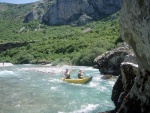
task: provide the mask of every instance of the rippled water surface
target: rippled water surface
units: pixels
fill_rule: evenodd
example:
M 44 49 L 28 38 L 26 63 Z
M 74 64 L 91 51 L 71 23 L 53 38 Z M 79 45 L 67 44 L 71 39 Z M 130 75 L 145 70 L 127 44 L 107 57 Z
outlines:
M 96 113 L 100 111 L 110 110 L 114 108 L 114 104 L 111 101 L 111 97 L 112 87 L 115 81 L 116 80 L 104 80 L 100 79 L 101 76 L 98 70 L 90 67 L 69 67 L 69 69 L 73 71 L 71 71 L 71 77 L 76 78 L 77 71 L 81 68 L 82 68 L 86 75 L 87 76 L 92 75 L 93 77 L 92 81 L 90 82 L 91 83 L 79 85 L 81 84 L 73 84 L 64 82 L 60 79 L 62 75 L 62 73 L 56 74 L 45 73 L 36 71 L 28 70 L 24 70 L 27 69 L 34 68 L 34 67 L 38 68 L 41 66 L 29 65 L 17 65 L 19 66 L 1 67 L 0 68 L 0 113 Z M 58 67 L 58 69 L 62 68 L 66 69 L 63 67 Z

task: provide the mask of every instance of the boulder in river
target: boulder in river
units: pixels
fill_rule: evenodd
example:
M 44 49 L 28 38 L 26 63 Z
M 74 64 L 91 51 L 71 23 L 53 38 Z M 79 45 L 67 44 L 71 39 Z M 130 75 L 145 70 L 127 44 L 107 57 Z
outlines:
M 120 67 L 121 63 L 123 62 L 126 55 L 130 54 L 131 51 L 130 51 L 128 47 L 121 47 L 117 48 L 111 51 L 106 52 L 106 53 L 101 55 L 97 57 L 94 61 L 97 65 L 97 67 L 102 74 L 110 74 L 118 76 L 121 72 Z

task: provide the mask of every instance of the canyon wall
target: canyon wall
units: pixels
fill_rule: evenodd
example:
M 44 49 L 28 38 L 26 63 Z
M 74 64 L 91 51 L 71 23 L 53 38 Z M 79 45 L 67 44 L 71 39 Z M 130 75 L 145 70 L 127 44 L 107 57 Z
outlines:
M 122 0 L 122 7 L 120 15 L 120 31 L 121 35 L 124 39 L 132 48 L 133 49 L 137 59 L 138 65 L 136 65 L 133 63 L 125 62 L 127 63 L 122 63 L 121 68 L 121 74 L 115 85 L 113 88 L 112 100 L 113 100 L 116 106 L 115 113 L 150 113 L 150 0 Z M 120 84 L 120 88 L 119 90 L 117 86 Z

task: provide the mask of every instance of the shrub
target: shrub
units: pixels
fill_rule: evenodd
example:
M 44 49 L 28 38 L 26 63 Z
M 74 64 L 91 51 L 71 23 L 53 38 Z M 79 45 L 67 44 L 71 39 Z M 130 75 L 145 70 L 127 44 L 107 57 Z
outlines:
M 17 59 L 18 62 L 16 63 L 23 64 L 27 64 L 31 63 L 31 61 L 35 58 L 30 54 L 25 54 L 27 55 L 23 54 L 19 56 L 18 57 L 18 61 Z
M 66 65 L 71 65 L 72 64 L 70 58 L 59 58 L 57 59 L 52 62 L 52 66 L 61 65 L 59 66 Z
M 78 66 L 79 65 L 83 65 L 92 66 L 93 64 L 94 59 L 98 56 L 104 53 L 106 51 L 102 48 L 98 49 L 100 48 L 94 48 L 92 49 L 86 49 L 80 52 L 80 55 L 77 61 Z

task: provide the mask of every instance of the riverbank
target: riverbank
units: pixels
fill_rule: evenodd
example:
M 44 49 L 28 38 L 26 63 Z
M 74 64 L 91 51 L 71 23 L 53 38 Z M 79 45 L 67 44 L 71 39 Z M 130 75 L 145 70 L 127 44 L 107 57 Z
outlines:
M 1 64 L 0 62 L 0 67 L 7 66 L 13 66 L 13 64 L 12 63 L 2 62 Z

